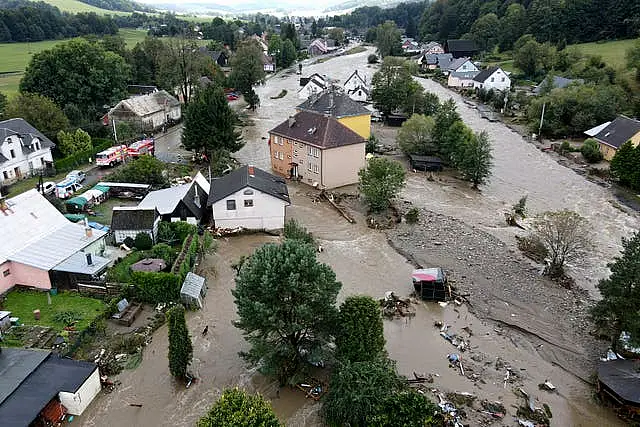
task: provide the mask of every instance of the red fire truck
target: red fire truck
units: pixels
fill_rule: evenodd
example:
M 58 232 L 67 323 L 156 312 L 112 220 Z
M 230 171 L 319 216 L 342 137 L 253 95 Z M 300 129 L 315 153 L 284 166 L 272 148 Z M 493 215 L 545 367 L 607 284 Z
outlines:
M 128 154 L 126 145 L 117 145 L 119 146 L 114 146 L 96 154 L 96 165 L 104 167 L 112 167 L 119 163 L 124 162 Z
M 132 143 L 128 148 L 128 156 L 135 158 L 146 154 L 153 155 L 154 149 L 154 138 L 148 138 Z

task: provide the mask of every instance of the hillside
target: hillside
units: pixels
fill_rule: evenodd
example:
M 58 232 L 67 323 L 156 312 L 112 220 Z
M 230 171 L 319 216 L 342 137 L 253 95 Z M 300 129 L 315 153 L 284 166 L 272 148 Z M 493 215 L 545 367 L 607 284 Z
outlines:
M 100 15 L 110 14 L 113 15 L 127 15 L 131 13 L 127 12 L 122 12 L 109 10 L 100 8 L 81 2 L 77 0 L 42 0 L 46 3 L 56 7 L 60 9 L 60 11 L 65 12 L 75 13 L 82 12 L 93 12 Z

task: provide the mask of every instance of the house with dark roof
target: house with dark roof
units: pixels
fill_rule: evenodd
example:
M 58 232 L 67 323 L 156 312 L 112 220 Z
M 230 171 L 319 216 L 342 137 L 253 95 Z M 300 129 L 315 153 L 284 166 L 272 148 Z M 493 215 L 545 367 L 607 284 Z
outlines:
M 205 46 L 203 46 L 198 49 L 203 54 L 209 56 L 215 63 L 221 67 L 227 67 L 229 63 L 229 58 L 227 54 L 223 51 L 216 51 L 210 50 Z
M 15 118 L 0 122 L 0 183 L 10 183 L 23 178 L 27 178 L 52 165 L 53 163 L 51 151 L 55 144 L 22 118 Z
M 0 197 L 0 228 L 1 232 L 0 257 L 0 294 L 18 285 L 47 290 L 53 287 L 63 286 L 79 276 L 85 279 L 98 275 L 108 267 L 110 260 L 103 257 L 105 248 L 105 231 L 93 229 L 83 224 L 70 222 L 43 196 L 37 190 L 33 189 L 9 199 Z
M 131 122 L 145 130 L 150 131 L 157 129 L 180 120 L 181 116 L 181 104 L 177 99 L 164 90 L 160 90 L 146 95 L 136 96 L 118 102 L 107 114 L 108 120 L 125 121 Z
M 231 229 L 240 227 L 253 230 L 278 230 L 284 228 L 286 209 L 290 202 L 287 185 L 284 179 L 253 166 L 244 166 L 228 174 L 212 180 L 207 205 L 211 210 L 215 228 Z
M 263 53 L 262 59 L 264 72 L 271 73 L 275 72 L 276 70 L 276 64 L 275 57 L 267 54 Z
M 52 354 L 48 351 L 13 348 L 0 348 L 0 421 L 3 426 L 24 427 L 35 425 L 58 425 L 64 415 L 81 415 L 101 390 L 100 376 L 97 365 L 90 362 L 78 361 Z
M 299 89 L 298 94 L 299 99 L 307 99 L 312 96 L 320 93 L 326 89 L 328 85 L 326 80 L 321 75 L 315 74 L 309 77 L 303 86 Z M 301 77 L 301 82 L 303 80 Z
M 324 91 L 316 95 L 312 95 L 304 102 L 296 107 L 297 111 L 305 111 L 332 117 L 367 140 L 371 133 L 371 111 L 353 99 L 339 87 L 331 85 Z
M 465 40 L 453 39 L 447 41 L 445 45 L 445 51 L 452 54 L 454 58 L 472 57 L 480 51 L 475 44 L 473 40 Z
M 481 71 L 474 76 L 473 80 L 475 89 L 492 90 L 502 91 L 509 90 L 511 81 L 506 72 L 499 67 L 490 67 Z
M 536 95 L 540 95 L 546 90 L 550 90 L 558 88 L 565 88 L 572 84 L 583 84 L 585 80 L 581 79 L 572 79 L 559 76 L 554 76 L 548 75 L 541 83 L 534 88 L 533 93 Z
M 156 208 L 161 216 L 161 220 L 169 222 L 181 221 L 185 221 L 191 224 L 197 225 L 203 217 L 208 197 L 209 188 L 201 188 L 200 184 L 194 180 L 192 182 L 164 189 L 153 191 L 147 194 L 143 200 L 138 205 L 139 208 Z
M 136 235 L 140 233 L 145 233 L 149 235 L 154 243 L 156 242 L 159 224 L 161 220 L 161 215 L 155 207 L 143 207 L 120 206 L 113 207 L 112 214 L 111 231 L 113 231 L 116 243 L 120 244 L 128 237 L 135 239 Z
M 614 156 L 618 149 L 629 140 L 635 146 L 640 145 L 640 121 L 626 117 L 621 115 L 616 118 L 608 125 L 599 131 L 594 137 L 598 142 L 600 146 L 600 150 L 605 160 L 610 161 Z
M 443 71 L 447 71 L 450 65 L 453 61 L 453 56 L 448 53 L 438 53 L 434 54 L 430 53 L 424 53 L 416 60 L 421 69 L 426 70 L 432 70 L 439 69 Z
M 334 188 L 351 184 L 358 182 L 358 171 L 365 166 L 365 138 L 344 124 L 335 117 L 328 114 L 322 114 L 304 109 L 269 131 L 270 152 L 272 163 L 272 169 L 283 176 L 298 180 L 318 188 Z M 344 95 L 349 101 L 354 102 Z

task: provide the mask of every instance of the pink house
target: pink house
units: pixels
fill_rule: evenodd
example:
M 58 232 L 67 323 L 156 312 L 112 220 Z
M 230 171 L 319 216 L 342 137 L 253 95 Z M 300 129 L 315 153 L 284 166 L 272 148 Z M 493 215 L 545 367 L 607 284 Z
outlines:
M 91 229 L 82 224 L 71 223 L 44 197 L 34 189 L 10 199 L 0 198 L 0 235 L 2 239 L 0 246 L 0 295 L 18 284 L 43 289 L 50 289 L 59 283 L 68 281 L 70 275 L 94 276 L 107 268 L 109 260 L 100 256 L 105 250 L 105 231 Z

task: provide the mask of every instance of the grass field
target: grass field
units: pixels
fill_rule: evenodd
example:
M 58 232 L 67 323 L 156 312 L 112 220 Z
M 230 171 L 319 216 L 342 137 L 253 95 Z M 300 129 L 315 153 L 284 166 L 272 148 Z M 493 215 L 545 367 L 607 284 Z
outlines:
M 572 45 L 580 49 L 583 54 L 590 55 L 600 55 L 607 64 L 615 67 L 626 66 L 626 51 L 633 46 L 636 40 L 631 39 L 629 40 L 618 40 L 616 41 L 587 43 Z
M 51 48 L 58 44 L 67 40 L 51 40 L 36 42 L 14 43 L 4 43 L 0 44 L 0 56 L 3 60 L 0 63 L 0 91 L 10 96 L 17 93 L 20 80 L 32 56 L 37 53 Z M 132 48 L 138 42 L 144 40 L 147 31 L 132 29 L 122 29 L 118 32 L 125 40 L 128 48 Z
M 95 12 L 96 14 L 103 15 L 109 14 L 116 15 L 128 15 L 131 13 L 127 12 L 114 11 L 100 8 L 81 2 L 77 0 L 44 0 L 44 2 L 53 6 L 57 7 L 60 11 L 65 12 L 75 13 L 84 12 Z
M 22 324 L 31 325 L 49 326 L 60 332 L 67 325 L 56 319 L 56 314 L 60 312 L 73 312 L 78 320 L 75 326 L 76 330 L 85 330 L 93 320 L 102 313 L 105 308 L 104 302 L 100 300 L 81 296 L 75 293 L 64 292 L 51 296 L 51 305 L 48 305 L 47 292 L 29 291 L 14 291 L 7 294 L 3 309 L 11 311 L 12 316 L 19 317 Z M 33 313 L 36 308 L 40 310 L 40 320 L 35 320 Z

